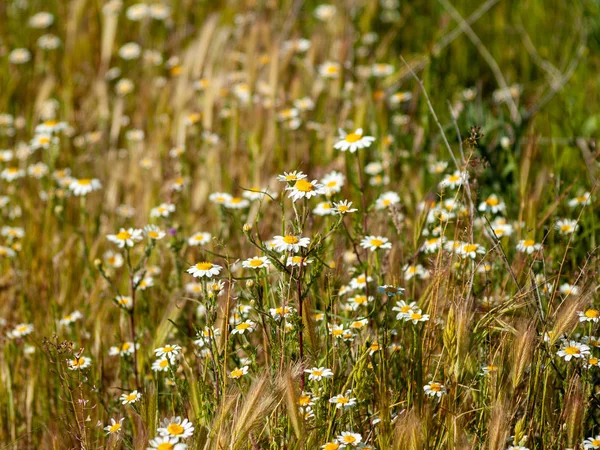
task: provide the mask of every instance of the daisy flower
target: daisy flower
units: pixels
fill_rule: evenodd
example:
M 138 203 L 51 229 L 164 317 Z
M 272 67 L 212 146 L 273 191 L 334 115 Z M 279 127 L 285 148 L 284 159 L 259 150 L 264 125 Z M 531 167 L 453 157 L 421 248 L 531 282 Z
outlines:
M 348 134 L 344 131 L 340 129 L 339 132 L 340 135 L 339 139 L 334 146 L 334 148 L 343 151 L 350 151 L 350 153 L 354 153 L 359 149 L 366 148 L 370 147 L 375 140 L 375 138 L 370 136 L 363 136 L 363 132 L 362 128 L 359 128 L 354 131 Z
M 125 418 L 120 418 L 118 422 L 111 418 L 111 423 L 105 427 L 104 428 L 108 435 L 113 434 L 119 433 L 121 431 L 122 427 L 122 423 L 124 419 Z
M 150 213 L 150 217 L 155 218 L 161 217 L 165 218 L 170 216 L 170 214 L 174 212 L 176 208 L 175 209 L 175 205 L 168 203 L 163 203 L 156 207 L 151 209 Z
M 404 301 L 405 300 L 401 300 L 395 303 L 397 304 L 392 309 L 392 311 L 397 311 L 398 313 L 396 317 L 397 320 L 401 320 L 410 315 L 414 311 L 418 311 L 419 309 L 415 301 L 409 304 Z
M 495 214 L 505 211 L 505 203 L 498 199 L 498 197 L 494 194 L 492 194 L 484 201 L 479 205 L 478 210 L 482 212 L 491 212 Z
M 247 374 L 248 372 L 248 366 L 244 366 L 240 368 L 236 368 L 229 373 L 229 377 L 233 379 L 238 379 Z
M 459 255 L 464 258 L 468 258 L 475 259 L 478 254 L 485 254 L 485 248 L 478 244 L 468 243 L 464 243 L 460 248 L 458 252 Z
M 130 228 L 128 229 L 121 228 L 119 232 L 116 234 L 107 235 L 107 239 L 112 242 L 116 244 L 120 248 L 129 247 L 133 247 L 137 241 L 138 242 L 142 240 L 142 230 Z
M 114 346 L 110 347 L 109 351 L 109 355 L 112 356 L 117 356 L 117 355 L 121 356 L 132 355 L 134 350 L 134 347 L 133 342 L 125 342 L 120 346 Z M 135 348 L 139 348 L 139 344 L 136 344 Z
M 574 233 L 579 227 L 576 220 L 566 219 L 562 219 L 557 221 L 554 227 L 561 235 L 568 235 Z
M 402 269 L 404 273 L 404 279 L 407 281 L 411 279 L 416 276 L 422 279 L 428 274 L 427 270 L 420 264 L 415 265 L 405 265 Z
M 169 358 L 170 361 L 173 362 L 176 360 L 177 356 L 181 351 L 182 347 L 176 344 L 172 345 L 167 344 L 167 345 L 158 348 L 154 350 L 154 352 L 158 358 L 163 357 Z
M 152 365 L 152 370 L 156 372 L 165 372 L 169 370 L 170 362 L 168 358 L 164 357 L 163 356 L 162 358 L 155 360 Z
M 332 215 L 336 213 L 336 209 L 333 206 L 331 202 L 321 202 L 317 204 L 317 205 L 313 210 L 313 214 L 320 216 Z
M 362 440 L 362 436 L 360 434 L 349 431 L 347 432 L 343 432 L 337 437 L 337 441 L 344 447 L 350 446 L 351 447 L 357 447 L 361 445 Z
M 329 378 L 333 377 L 333 373 L 330 369 L 323 367 L 313 367 L 315 368 L 305 370 L 304 372 L 309 374 L 309 380 L 314 381 L 320 381 L 324 378 Z
M 564 295 L 567 296 L 572 294 L 573 295 L 578 295 L 579 293 L 579 289 L 577 286 L 568 284 L 569 283 L 563 283 L 559 288 L 559 292 Z
M 97 179 L 93 179 L 83 178 L 81 179 L 73 179 L 69 185 L 69 189 L 77 196 L 84 196 L 91 192 L 101 189 L 101 182 Z
M 132 297 L 128 296 L 119 295 L 115 297 L 115 301 L 119 307 L 120 307 L 124 309 L 129 310 L 132 308 L 133 304 Z
M 154 241 L 157 240 L 163 239 L 166 235 L 166 233 L 156 226 L 154 225 L 146 225 L 148 226 L 144 227 L 144 232 L 147 237 Z
M 187 450 L 188 447 L 187 444 L 180 442 L 178 437 L 173 437 L 166 435 L 168 436 L 159 436 L 154 439 L 149 441 L 149 447 L 147 447 L 147 450 Z
M 215 204 L 224 205 L 230 201 L 232 197 L 230 194 L 226 193 L 217 192 L 209 195 L 209 200 Z
M 192 266 L 186 271 L 193 276 L 197 278 L 203 278 L 201 277 L 211 278 L 218 275 L 222 269 L 222 266 L 218 265 L 208 262 L 200 262 Z
M 344 186 L 345 180 L 345 176 L 341 173 L 336 171 L 332 171 L 324 176 L 321 180 L 321 183 L 325 186 L 326 195 L 330 196 L 332 194 L 340 192 L 342 187 Z
M 373 252 L 379 249 L 390 249 L 392 246 L 388 238 L 380 236 L 367 236 L 362 239 L 360 243 L 360 246 Z
M 283 175 L 279 175 L 276 177 L 278 181 L 289 182 L 287 183 L 295 182 L 299 180 L 306 179 L 307 175 L 300 171 L 286 172 L 284 171 Z
M 324 78 L 330 79 L 334 79 L 339 78 L 341 71 L 341 65 L 336 62 L 327 61 L 320 65 L 318 69 L 319 75 Z
M 128 394 L 125 394 L 125 393 L 120 396 L 120 400 L 123 405 L 129 404 L 133 404 L 140 400 L 142 395 L 136 389 Z
M 68 360 L 67 363 L 69 369 L 72 370 L 82 370 L 90 366 L 92 361 L 91 358 L 82 356 L 81 357 Z
M 527 240 L 520 240 L 517 245 L 516 247 L 518 252 L 524 253 L 531 254 L 540 250 L 541 250 L 542 246 L 540 243 L 536 243 L 534 240 L 530 239 L 525 239 Z
M 8 337 L 11 338 L 20 338 L 28 335 L 32 333 L 35 327 L 31 324 L 22 323 L 17 325 L 16 325 L 14 329 L 8 333 Z
M 256 257 L 250 258 L 242 262 L 242 267 L 252 269 L 256 269 L 266 268 L 268 267 L 270 263 L 268 258 L 266 257 L 260 257 Z
M 568 203 L 569 207 L 573 208 L 579 206 L 583 206 L 592 204 L 591 203 L 591 196 L 590 192 L 585 192 L 583 195 L 570 199 Z
M 371 276 L 368 276 L 368 277 L 364 274 L 355 277 L 350 280 L 350 287 L 353 289 L 359 289 L 367 287 L 367 283 L 372 281 L 373 280 Z
M 440 398 L 446 391 L 445 387 L 442 384 L 432 381 L 431 382 L 424 386 L 424 388 L 425 394 L 431 397 L 436 397 Z
M 596 309 L 592 308 L 586 309 L 588 310 L 578 312 L 579 320 L 581 322 L 592 322 L 597 323 L 600 319 L 600 311 Z
M 244 334 L 246 331 L 251 332 L 253 331 L 256 325 L 254 321 L 248 320 L 245 321 L 240 323 L 234 327 L 231 333 L 234 334 Z
M 283 236 L 274 236 L 273 241 L 275 250 L 280 253 L 287 252 L 298 252 L 302 248 L 306 248 L 310 243 L 310 238 L 292 235 L 287 235 Z
M 440 183 L 438 187 L 443 188 L 447 187 L 453 189 L 463 185 L 468 179 L 468 174 L 465 172 L 456 171 L 451 175 L 447 175 Z
M 404 315 L 404 320 L 406 321 L 410 321 L 414 324 L 416 324 L 420 322 L 425 322 L 429 320 L 429 315 L 425 314 L 422 314 L 421 310 L 417 309 L 412 311 L 411 311 Z
M 398 194 L 394 192 L 390 191 L 384 193 L 376 200 L 375 205 L 375 209 L 380 210 L 386 209 L 393 205 L 400 203 L 400 198 Z
M 335 212 L 342 215 L 358 211 L 359 210 L 355 208 L 351 208 L 352 204 L 352 202 L 345 200 L 338 202 L 334 202 L 333 204 L 335 208 Z
M 302 198 L 310 199 L 312 197 L 319 195 L 326 194 L 326 188 L 316 180 L 310 181 L 302 179 L 295 182 L 293 186 L 287 186 L 285 190 L 290 191 L 288 198 L 291 198 L 294 202 Z
M 286 318 L 288 317 L 295 312 L 295 309 L 291 307 L 285 306 L 281 306 L 283 307 L 272 308 L 271 307 L 269 311 L 271 316 L 276 320 L 283 318 L 281 317 Z
M 161 427 L 157 428 L 157 433 L 163 436 L 170 436 L 182 439 L 186 439 L 192 436 L 194 431 L 194 427 L 190 421 L 187 418 L 183 419 L 179 416 L 168 419 L 164 419 L 161 423 Z
M 498 366 L 491 364 L 486 364 L 481 367 L 482 375 L 488 375 L 490 374 L 498 371 Z
M 564 340 L 561 347 L 557 354 L 559 357 L 564 358 L 564 360 L 568 362 L 573 358 L 584 358 L 590 354 L 590 346 L 571 340 Z
M 348 409 L 356 405 L 356 398 L 351 398 L 348 394 L 342 395 L 344 394 L 337 395 L 329 399 L 329 403 L 331 403 L 335 405 L 337 409 Z
M 434 253 L 438 251 L 442 246 L 446 238 L 442 237 L 435 237 L 430 239 L 429 239 L 424 242 L 421 248 L 424 253 Z
M 249 206 L 250 204 L 249 200 L 246 199 L 242 197 L 231 197 L 229 201 L 228 201 L 223 205 L 227 208 L 232 209 L 243 209 Z
M 205 232 L 198 232 L 193 234 L 189 239 L 188 237 L 188 245 L 190 246 L 194 246 L 203 245 L 209 242 L 211 242 L 210 241 L 212 237 L 211 233 Z
M 588 450 L 591 449 L 596 449 L 600 448 L 600 435 L 596 435 L 598 436 L 588 438 L 583 441 L 583 445 L 584 449 Z
M 339 450 L 340 448 L 340 444 L 336 442 L 330 442 L 326 443 L 320 447 L 323 450 Z
M 25 176 L 25 171 L 16 167 L 11 167 L 3 169 L 0 173 L 0 178 L 8 182 L 11 182 L 17 179 L 21 178 Z
M 287 258 L 286 265 L 286 266 L 297 267 L 303 266 L 303 267 L 313 262 L 313 260 L 312 259 L 308 259 L 304 257 L 296 255 Z

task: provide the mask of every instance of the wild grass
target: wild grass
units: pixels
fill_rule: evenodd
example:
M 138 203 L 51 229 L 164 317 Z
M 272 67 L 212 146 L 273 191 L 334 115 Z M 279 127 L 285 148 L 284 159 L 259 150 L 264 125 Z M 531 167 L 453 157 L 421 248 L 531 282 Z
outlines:
M 598 175 L 600 6 L 593 0 L 381 1 L 181 1 L 164 2 L 12 0 L 0 3 L 0 446 L 9 449 L 345 449 L 600 449 L 598 257 Z

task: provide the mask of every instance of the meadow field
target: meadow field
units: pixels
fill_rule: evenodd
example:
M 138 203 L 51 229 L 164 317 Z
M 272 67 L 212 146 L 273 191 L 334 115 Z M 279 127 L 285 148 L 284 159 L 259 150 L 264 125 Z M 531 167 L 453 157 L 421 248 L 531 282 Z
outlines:
M 596 0 L 342 0 L 323 3 L 306 0 L 0 0 L 0 449 L 271 450 L 600 449 L 600 185 L 600 2 Z

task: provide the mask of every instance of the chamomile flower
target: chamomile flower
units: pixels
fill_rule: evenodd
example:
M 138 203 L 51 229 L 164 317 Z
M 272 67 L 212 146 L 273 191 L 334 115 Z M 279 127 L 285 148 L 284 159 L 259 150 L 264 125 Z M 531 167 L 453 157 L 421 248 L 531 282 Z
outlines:
M 233 379 L 238 379 L 247 374 L 248 372 L 248 366 L 243 366 L 240 368 L 237 367 L 229 373 L 229 377 Z
M 423 279 L 428 276 L 428 272 L 420 263 L 415 265 L 405 265 L 402 269 L 404 273 L 404 279 L 407 281 L 413 278 L 413 277 L 417 277 Z
M 277 252 L 281 253 L 286 252 L 298 252 L 302 248 L 307 248 L 310 243 L 310 238 L 293 235 L 286 234 L 285 236 L 275 236 L 273 239 L 274 244 L 274 248 Z
M 317 215 L 318 216 L 323 216 L 332 215 L 336 213 L 336 209 L 333 206 L 331 202 L 321 202 L 317 204 L 317 205 L 313 210 L 313 214 Z
M 445 386 L 437 382 L 433 381 L 431 381 L 431 382 L 424 386 L 424 391 L 427 396 L 441 398 L 442 395 L 446 393 L 446 389 Z
M 561 347 L 557 353 L 558 356 L 562 358 L 567 362 L 574 358 L 578 359 L 586 357 L 590 354 L 590 348 L 588 345 L 580 343 L 576 341 L 570 340 L 566 340 L 562 343 Z
M 83 179 L 73 179 L 69 185 L 69 189 L 77 196 L 84 196 L 91 192 L 99 190 L 101 187 L 101 182 L 97 179 L 81 178 Z
M 209 242 L 211 242 L 210 241 L 212 237 L 211 233 L 205 232 L 195 232 L 187 241 L 189 246 L 196 246 L 203 245 Z
M 439 184 L 440 188 L 449 188 L 454 189 L 458 187 L 463 185 L 468 179 L 468 174 L 465 172 L 455 171 L 454 173 L 445 177 Z
M 348 391 L 346 394 L 340 394 L 330 398 L 328 402 L 335 405 L 337 409 L 349 409 L 357 404 L 356 398 L 351 398 Z
M 231 333 L 234 334 L 238 334 L 242 335 L 246 332 L 251 332 L 255 329 L 256 325 L 256 323 L 250 320 L 246 320 L 238 324 L 232 329 Z
M 247 208 L 250 204 L 249 200 L 245 198 L 241 197 L 232 197 L 223 205 L 227 208 L 232 209 L 242 209 Z
M 458 252 L 459 255 L 464 258 L 468 258 L 475 259 L 478 254 L 485 254 L 485 248 L 478 244 L 474 243 L 464 243 L 460 248 Z
M 123 266 L 124 260 L 123 256 L 119 253 L 116 253 L 110 250 L 105 252 L 103 256 L 104 264 L 105 264 L 109 267 L 114 268 L 119 268 Z
M 109 352 L 109 356 L 117 356 L 117 355 L 122 357 L 132 355 L 134 352 L 134 346 L 133 342 L 129 341 L 130 342 L 125 342 L 119 346 L 114 346 L 110 347 Z M 139 348 L 139 344 L 135 344 L 135 349 Z
M 184 442 L 179 442 L 179 438 L 167 435 L 165 436 L 159 436 L 149 441 L 149 447 L 147 447 L 147 450 L 187 450 L 188 446 Z
M 156 360 L 152 363 L 152 367 L 151 367 L 154 372 L 166 372 L 169 370 L 170 364 L 171 364 L 169 359 L 165 357 L 163 357 Z
M 557 221 L 554 227 L 561 235 L 569 235 L 573 233 L 577 230 L 579 226 L 576 220 L 566 219 L 562 219 Z
M 314 367 L 311 369 L 306 369 L 304 372 L 309 374 L 309 381 L 320 381 L 324 378 L 330 378 L 334 376 L 332 370 L 324 367 Z
M 505 207 L 506 207 L 505 203 L 498 199 L 497 195 L 492 194 L 484 201 L 479 205 L 478 210 L 482 212 L 491 212 L 495 214 L 505 211 Z
M 330 4 L 321 4 L 315 9 L 313 13 L 316 18 L 324 22 L 326 22 L 332 19 L 336 13 L 337 10 L 335 6 Z
M 336 171 L 332 171 L 324 176 L 321 180 L 321 184 L 325 187 L 325 194 L 329 196 L 335 193 L 340 192 L 345 182 L 345 176 L 341 173 Z
M 119 232 L 116 234 L 107 235 L 107 239 L 112 242 L 116 244 L 119 248 L 132 247 L 138 242 L 142 240 L 142 230 L 130 228 L 128 229 L 121 228 Z
M 442 236 L 443 237 L 435 237 L 428 239 L 423 243 L 421 248 L 424 253 L 434 253 L 441 249 L 443 244 L 445 240 L 446 239 Z
M 82 356 L 67 360 L 67 365 L 70 370 L 82 370 L 90 366 L 92 361 L 91 358 L 83 356 Z
M 328 442 L 321 446 L 320 448 L 323 450 L 339 450 L 340 448 L 340 444 L 337 442 L 335 442 L 331 441 L 333 442 Z
M 20 338 L 28 335 L 32 333 L 34 329 L 34 325 L 25 323 L 21 323 L 17 325 L 16 325 L 14 329 L 8 333 L 8 337 L 12 339 Z
M 305 179 L 301 179 L 296 181 L 293 186 L 287 186 L 285 190 L 290 191 L 288 198 L 291 198 L 294 202 L 298 200 L 303 198 L 310 199 L 310 198 L 318 195 L 322 195 L 326 193 L 325 187 L 316 180 L 314 180 L 311 182 Z
M 598 436 L 586 438 L 583 442 L 583 446 L 585 450 L 594 449 L 599 449 L 600 447 L 600 435 L 596 435 Z
M 210 262 L 202 261 L 204 262 L 199 262 L 192 266 L 186 271 L 196 278 L 201 278 L 205 277 L 207 278 L 211 278 L 218 275 L 222 269 L 222 266 L 214 264 Z
M 174 344 L 168 344 L 153 350 L 157 357 L 164 357 L 168 358 L 172 362 L 174 363 L 182 349 L 182 347 L 178 345 Z
M 590 192 L 586 192 L 580 196 L 570 199 L 568 203 L 569 207 L 574 208 L 578 206 L 586 206 L 591 204 L 591 196 Z
M 323 78 L 332 79 L 336 79 L 340 77 L 341 71 L 341 66 L 338 62 L 327 61 L 320 65 L 318 69 L 319 75 Z
M 364 273 L 355 277 L 350 280 L 350 287 L 353 289 L 359 289 L 364 288 L 368 285 L 366 284 L 370 282 L 374 279 L 370 276 L 367 277 Z
M 361 446 L 362 441 L 362 437 L 360 434 L 349 431 L 344 431 L 337 437 L 337 441 L 343 448 L 348 447 L 357 447 Z
M 399 195 L 394 192 L 390 191 L 384 193 L 376 200 L 375 205 L 375 209 L 380 210 L 386 209 L 390 207 L 399 203 L 400 199 Z
M 355 153 L 359 149 L 366 148 L 370 147 L 375 140 L 375 138 L 370 136 L 363 136 L 363 132 L 362 128 L 357 128 L 354 132 L 348 133 L 340 129 L 339 132 L 340 136 L 339 139 L 334 146 L 334 148 L 343 151 L 348 151 L 351 153 Z
M 133 302 L 131 297 L 129 296 L 117 295 L 114 300 L 118 307 L 125 309 L 126 310 L 130 310 L 133 306 Z
M 226 193 L 218 192 L 216 192 L 209 195 L 209 200 L 214 203 L 220 205 L 224 205 L 230 201 L 232 197 L 230 194 Z
M 170 216 L 175 210 L 175 205 L 168 203 L 163 203 L 157 207 L 151 209 L 150 213 L 150 217 L 155 218 L 161 217 L 165 218 Z
M 12 248 L 5 246 L 0 245 L 0 258 L 3 257 L 7 257 L 11 258 L 16 256 L 16 253 Z
M 276 180 L 291 183 L 297 182 L 299 180 L 306 179 L 307 177 L 308 176 L 300 171 L 294 171 L 290 172 L 284 172 L 283 175 L 278 175 Z
M 269 267 L 270 263 L 268 258 L 266 257 L 260 257 L 256 257 L 250 258 L 242 262 L 242 267 L 256 270 Z
M 484 375 L 489 375 L 493 373 L 498 371 L 498 366 L 491 364 L 487 364 L 482 366 L 481 367 L 481 374 Z
M 147 225 L 144 229 L 144 233 L 147 237 L 153 241 L 159 240 L 163 239 L 166 235 L 167 234 L 158 227 L 154 225 Z
M 391 249 L 392 245 L 388 238 L 381 236 L 374 236 L 370 235 L 372 236 L 367 236 L 362 239 L 360 243 L 360 246 L 373 252 L 382 249 Z
M 579 311 L 578 314 L 579 318 L 579 322 L 592 322 L 596 323 L 600 321 L 600 311 L 597 309 L 593 308 L 589 308 L 584 311 Z
M 429 315 L 425 314 L 422 313 L 420 309 L 416 309 L 411 311 L 404 315 L 403 319 L 406 321 L 410 321 L 414 324 L 416 324 L 420 322 L 425 322 L 429 320 Z
M 568 283 L 563 283 L 559 288 L 559 292 L 564 295 L 566 296 L 571 295 L 578 295 L 579 293 L 579 287 L 572 285 Z
M 192 436 L 194 431 L 194 428 L 191 422 L 186 418 L 183 419 L 179 416 L 168 419 L 164 419 L 161 423 L 159 428 L 157 428 L 157 432 L 162 436 L 170 436 L 175 437 L 181 439 L 186 439 Z
M 112 418 L 109 420 L 111 421 L 104 429 L 107 433 L 107 435 L 120 433 L 122 429 L 122 423 L 124 419 L 125 418 L 122 418 L 117 421 L 116 421 Z
M 358 209 L 350 207 L 352 206 L 352 202 L 345 200 L 342 201 L 333 203 L 334 207 L 334 211 L 339 214 L 342 215 L 358 211 Z
M 62 327 L 68 326 L 83 318 L 83 315 L 77 310 L 73 312 L 62 317 L 59 321 L 59 325 L 64 326 Z
M 293 267 L 307 266 L 309 264 L 313 262 L 313 260 L 297 255 L 293 255 L 295 256 L 290 256 L 288 257 L 286 262 L 286 266 Z
M 392 310 L 398 312 L 395 319 L 400 320 L 405 319 L 406 317 L 411 315 L 414 311 L 419 311 L 418 305 L 415 302 L 407 303 L 403 300 L 399 300 L 401 301 L 396 302 L 396 306 L 393 307 Z
M 11 182 L 16 180 L 25 176 L 25 171 L 22 169 L 17 168 L 19 167 L 10 167 L 3 169 L 0 173 L 0 179 L 2 179 L 8 182 Z

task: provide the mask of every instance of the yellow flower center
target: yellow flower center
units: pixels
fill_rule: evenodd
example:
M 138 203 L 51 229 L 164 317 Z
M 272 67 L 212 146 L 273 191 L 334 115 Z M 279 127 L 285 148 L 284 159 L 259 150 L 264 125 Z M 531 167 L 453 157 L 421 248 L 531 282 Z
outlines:
M 127 395 L 126 397 L 126 401 L 130 401 L 128 402 L 135 400 L 137 398 L 137 394 L 132 394 L 134 393 Z
M 594 319 L 600 317 L 600 313 L 598 310 L 594 309 L 589 309 L 585 311 L 585 315 L 587 318 L 591 318 Z
M 79 367 L 85 363 L 85 361 L 83 357 L 80 357 L 80 358 L 72 360 L 72 366 L 77 367 Z
M 588 360 L 589 364 L 593 365 L 597 365 L 599 361 L 598 358 L 592 357 Z
M 326 72 L 329 74 L 337 74 L 339 70 L 337 66 L 331 65 L 326 68 Z
M 569 355 L 575 355 L 580 354 L 580 349 L 577 347 L 573 346 L 569 346 L 564 349 L 565 353 Z
M 249 328 L 250 326 L 251 325 L 245 322 L 238 325 L 237 325 L 236 329 L 241 330 L 245 330 Z
M 199 270 L 204 270 L 202 271 L 210 270 L 213 266 L 213 264 L 209 262 L 200 262 L 195 265 L 195 267 Z
M 418 313 L 415 312 L 410 315 L 411 320 L 420 320 L 422 318 L 422 314 Z
M 162 443 L 158 445 L 157 450 L 172 450 L 174 449 L 174 445 L 170 443 Z
M 487 205 L 492 206 L 496 206 L 499 204 L 499 200 L 498 199 L 494 197 L 491 197 L 487 199 L 486 198 L 485 202 Z
M 46 144 L 50 142 L 50 138 L 46 136 L 43 136 L 39 138 L 39 142 L 42 144 Z
M 338 450 L 340 445 L 334 442 L 331 442 L 324 445 L 323 450 Z
M 475 244 L 468 244 L 464 246 L 464 251 L 468 253 L 472 252 L 477 250 L 477 245 Z
M 356 142 L 360 140 L 362 136 L 356 133 L 349 133 L 345 138 L 346 141 L 352 143 Z
M 349 211 L 349 207 L 345 205 L 340 205 L 337 207 L 338 211 L 342 212 L 346 212 Z
M 242 202 L 243 199 L 239 197 L 235 197 L 231 199 L 230 203 L 234 204 L 238 204 Z
M 127 231 L 123 230 L 124 231 L 121 231 L 116 235 L 117 239 L 122 240 L 127 240 L 131 238 L 131 234 Z
M 124 343 L 121 348 L 122 351 L 128 351 L 131 346 L 132 345 L 128 343 Z
M 252 267 L 259 267 L 263 265 L 263 260 L 256 258 L 258 259 L 252 259 L 249 264 Z
M 241 369 L 236 369 L 231 372 L 231 377 L 236 378 L 238 378 L 242 376 L 243 374 L 243 370 Z
M 306 180 L 302 179 L 297 181 L 294 186 L 295 189 L 301 192 L 310 192 L 314 190 L 314 187 L 312 183 Z
M 176 423 L 172 423 L 168 425 L 167 430 L 169 434 L 176 436 L 183 434 L 184 430 L 184 428 L 180 425 Z
M 168 365 L 169 364 L 167 359 L 166 359 L 159 361 L 159 366 L 162 368 L 166 368 Z
M 523 246 L 526 247 L 531 247 L 535 245 L 535 241 L 530 239 L 523 241 Z
M 354 436 L 350 435 L 347 435 L 343 437 L 344 442 L 347 443 L 354 443 L 356 442 L 356 438 Z
M 384 241 L 380 239 L 371 239 L 370 242 L 371 245 L 377 247 L 379 247 L 384 244 Z
M 436 392 L 440 392 L 442 390 L 442 386 L 438 383 L 431 383 L 430 386 L 430 390 Z
M 304 406 L 309 405 L 310 401 L 310 397 L 305 395 L 301 395 L 298 400 L 298 404 L 301 406 Z
M 452 183 L 456 183 L 461 178 L 457 175 L 451 175 L 448 177 L 448 181 L 450 181 Z
M 121 425 L 120 423 L 116 423 L 111 426 L 110 425 L 109 431 L 110 433 L 114 433 L 120 430 L 121 429 Z
M 283 239 L 283 241 L 287 244 L 297 244 L 299 241 L 300 240 L 296 237 L 291 235 L 286 235 Z
M 336 399 L 336 403 L 341 404 L 347 404 L 349 403 L 349 399 L 345 397 L 340 397 Z
M 149 237 L 153 239 L 157 239 L 159 235 L 159 233 L 155 231 L 150 231 L 148 234 Z
M 565 232 L 567 232 L 571 230 L 572 229 L 571 225 L 565 224 L 560 226 L 560 231 Z

